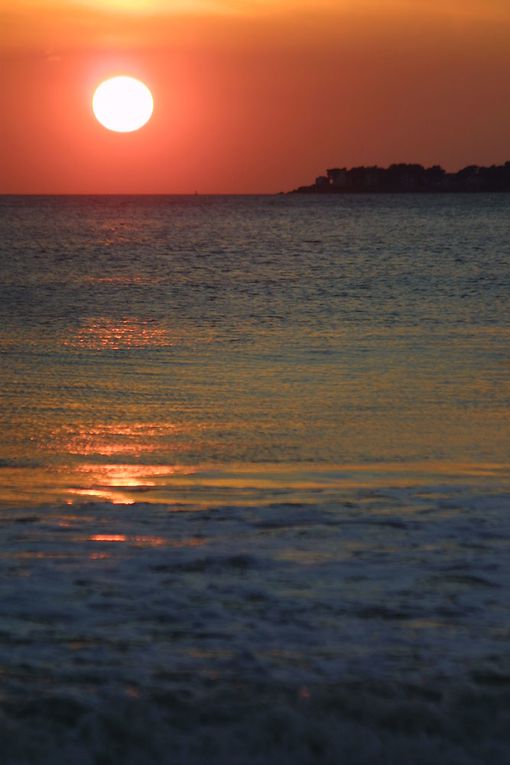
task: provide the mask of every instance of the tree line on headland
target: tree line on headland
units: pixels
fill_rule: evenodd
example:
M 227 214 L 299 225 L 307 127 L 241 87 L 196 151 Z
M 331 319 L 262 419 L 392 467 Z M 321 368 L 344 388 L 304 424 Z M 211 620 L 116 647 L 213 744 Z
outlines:
M 338 168 L 328 169 L 326 175 L 317 177 L 313 184 L 295 189 L 290 193 L 394 193 L 419 192 L 426 193 L 449 192 L 510 192 L 510 161 L 502 165 L 494 165 L 487 167 L 470 165 L 455 173 L 448 173 L 441 166 L 437 165 L 427 168 L 419 164 L 393 164 L 387 168 L 375 166 L 370 167 Z

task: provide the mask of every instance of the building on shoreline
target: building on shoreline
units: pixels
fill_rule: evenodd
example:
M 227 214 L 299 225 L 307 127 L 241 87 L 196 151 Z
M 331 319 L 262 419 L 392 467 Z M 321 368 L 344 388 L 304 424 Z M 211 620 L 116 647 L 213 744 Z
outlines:
M 427 168 L 419 164 L 393 164 L 387 168 L 375 166 L 361 166 L 348 169 L 344 167 L 327 169 L 326 175 L 318 176 L 313 184 L 297 188 L 292 193 L 427 193 L 450 192 L 456 193 L 481 192 L 510 192 L 510 161 L 502 165 L 494 165 L 487 167 L 472 165 L 466 167 L 455 173 L 447 173 L 441 166 L 437 165 Z

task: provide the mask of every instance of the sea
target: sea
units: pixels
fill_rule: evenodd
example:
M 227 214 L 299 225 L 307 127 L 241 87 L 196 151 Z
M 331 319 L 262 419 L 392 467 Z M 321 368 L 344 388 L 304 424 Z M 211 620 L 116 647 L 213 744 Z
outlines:
M 403 195 L 149 196 L 0 197 L 0 759 L 3 765 L 504 765 L 510 762 L 510 194 Z

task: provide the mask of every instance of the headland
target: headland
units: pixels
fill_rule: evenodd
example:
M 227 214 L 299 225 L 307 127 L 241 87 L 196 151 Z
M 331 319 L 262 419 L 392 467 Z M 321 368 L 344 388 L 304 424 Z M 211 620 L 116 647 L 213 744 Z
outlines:
M 503 165 L 494 165 L 486 167 L 474 165 L 470 165 L 454 173 L 448 172 L 438 165 L 427 168 L 419 164 L 393 164 L 386 168 L 375 166 L 361 166 L 348 169 L 344 167 L 327 169 L 326 175 L 318 176 L 313 184 L 299 187 L 289 193 L 314 194 L 362 193 L 431 193 L 510 192 L 510 160 Z

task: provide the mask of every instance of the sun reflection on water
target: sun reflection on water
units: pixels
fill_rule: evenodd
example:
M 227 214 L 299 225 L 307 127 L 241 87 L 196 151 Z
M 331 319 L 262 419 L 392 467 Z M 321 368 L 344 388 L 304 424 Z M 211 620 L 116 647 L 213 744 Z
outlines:
M 125 494 L 120 493 L 118 494 L 114 492 L 106 490 L 86 489 L 76 489 L 72 488 L 68 490 L 70 494 L 79 497 L 101 500 L 105 502 L 109 502 L 113 504 L 122 505 L 131 505 L 135 503 L 134 499 Z
M 135 504 L 136 498 L 130 492 L 140 493 L 156 488 L 160 482 L 164 485 L 170 478 L 178 476 L 190 476 L 197 472 L 195 468 L 189 466 L 169 465 L 111 464 L 103 464 L 87 463 L 76 467 L 76 477 L 80 483 L 80 487 L 69 488 L 69 493 L 77 497 L 96 499 L 119 505 L 126 505 Z
M 168 347 L 173 344 L 168 330 L 152 321 L 128 317 L 117 321 L 106 317 L 98 317 L 88 320 L 63 342 L 67 348 L 94 350 L 116 350 L 140 348 L 155 348 Z
M 187 537 L 183 539 L 168 539 L 160 536 L 150 535 L 131 535 L 108 533 L 98 533 L 88 536 L 88 542 L 120 544 L 127 543 L 132 547 L 154 548 L 163 547 L 179 548 L 186 547 L 199 547 L 207 544 L 207 540 L 199 537 Z
M 101 423 L 88 427 L 78 427 L 69 428 L 69 432 L 64 434 L 66 454 L 86 456 L 96 455 L 104 457 L 113 457 L 117 455 L 127 457 L 137 457 L 157 451 L 160 441 L 176 435 L 182 430 L 171 423 L 141 422 L 136 422 L 122 424 L 118 423 L 112 424 Z

